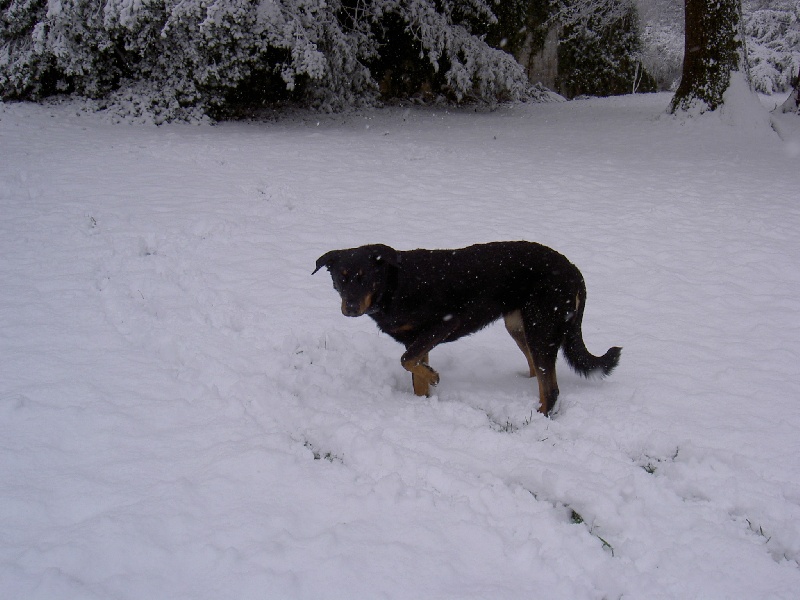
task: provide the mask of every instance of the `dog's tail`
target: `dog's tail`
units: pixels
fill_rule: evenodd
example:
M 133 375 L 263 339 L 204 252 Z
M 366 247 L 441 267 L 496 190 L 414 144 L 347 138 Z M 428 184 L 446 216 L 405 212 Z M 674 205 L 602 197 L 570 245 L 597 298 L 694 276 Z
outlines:
M 586 296 L 585 291 L 581 291 L 576 298 L 576 309 L 569 322 L 563 345 L 563 353 L 569 365 L 581 376 L 588 377 L 598 376 L 603 377 L 608 376 L 618 364 L 622 347 L 612 347 L 601 357 L 594 356 L 586 348 L 582 335 L 582 321 Z

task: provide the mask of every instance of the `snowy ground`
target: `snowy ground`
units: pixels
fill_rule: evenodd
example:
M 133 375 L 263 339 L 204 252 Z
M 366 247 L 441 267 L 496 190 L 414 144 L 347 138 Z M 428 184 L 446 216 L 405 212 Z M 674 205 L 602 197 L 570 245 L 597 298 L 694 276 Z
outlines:
M 67 106 L 0 105 L 0 597 L 11 599 L 580 599 L 797 598 L 800 587 L 800 247 L 800 137 L 784 142 L 764 123 L 729 115 L 682 122 L 662 115 L 670 97 L 656 95 L 503 108 L 493 112 L 391 109 L 364 114 L 209 127 L 117 125 Z M 555 247 L 582 268 L 589 290 L 583 333 L 590 351 L 624 346 L 620 368 L 606 381 L 583 381 L 560 363 L 561 408 L 553 420 L 540 417 L 523 357 L 501 324 L 431 353 L 442 380 L 433 398 L 416 398 L 399 360 L 402 349 L 366 319 L 345 319 L 327 273 L 310 274 L 317 256 L 330 249 L 381 241 L 399 248 L 452 247 L 500 239 L 529 239 Z M 788 115 L 780 127 L 786 138 L 800 129 Z

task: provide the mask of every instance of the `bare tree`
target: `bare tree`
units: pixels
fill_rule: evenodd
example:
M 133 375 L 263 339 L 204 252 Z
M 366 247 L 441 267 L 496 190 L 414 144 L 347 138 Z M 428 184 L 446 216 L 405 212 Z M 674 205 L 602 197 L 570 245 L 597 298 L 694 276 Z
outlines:
M 784 103 L 780 106 L 780 111 L 786 113 L 794 112 L 800 116 L 800 71 L 798 71 L 798 75 L 793 80 L 793 89 L 791 93 Z
M 685 49 L 682 78 L 671 105 L 672 112 L 699 108 L 700 112 L 717 109 L 723 102 L 723 95 L 730 85 L 731 73 L 745 69 L 744 45 L 741 34 L 741 0 L 685 0 Z

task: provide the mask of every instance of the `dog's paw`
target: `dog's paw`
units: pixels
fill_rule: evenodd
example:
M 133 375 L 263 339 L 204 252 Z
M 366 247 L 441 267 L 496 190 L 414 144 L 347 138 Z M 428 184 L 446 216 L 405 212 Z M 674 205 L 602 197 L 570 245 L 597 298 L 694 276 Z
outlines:
M 430 396 L 430 387 L 439 384 L 439 374 L 429 366 L 425 364 L 420 364 L 411 369 L 412 381 L 415 394 L 419 396 Z

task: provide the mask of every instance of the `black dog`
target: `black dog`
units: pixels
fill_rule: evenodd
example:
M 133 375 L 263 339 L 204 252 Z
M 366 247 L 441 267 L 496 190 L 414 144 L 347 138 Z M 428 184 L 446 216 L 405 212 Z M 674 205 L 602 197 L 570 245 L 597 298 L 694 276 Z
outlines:
M 455 250 L 424 250 L 398 251 L 386 245 L 371 245 L 328 252 L 317 260 L 315 273 L 324 266 L 328 268 L 335 288 L 342 298 L 342 313 L 347 316 L 369 315 L 382 330 L 407 347 L 400 363 L 411 373 L 415 395 L 429 395 L 430 386 L 438 384 L 439 376 L 428 364 L 428 354 L 436 346 L 475 332 L 502 317 L 509 332 L 527 359 L 531 376 L 538 379 L 541 413 L 550 414 L 559 394 L 555 369 L 558 350 L 562 348 L 569 365 L 582 376 L 609 375 L 618 362 L 622 348 L 612 347 L 601 358 L 590 354 L 583 343 L 581 326 L 586 296 L 585 283 L 579 270 L 561 254 L 543 245 L 522 241 L 488 243 Z

